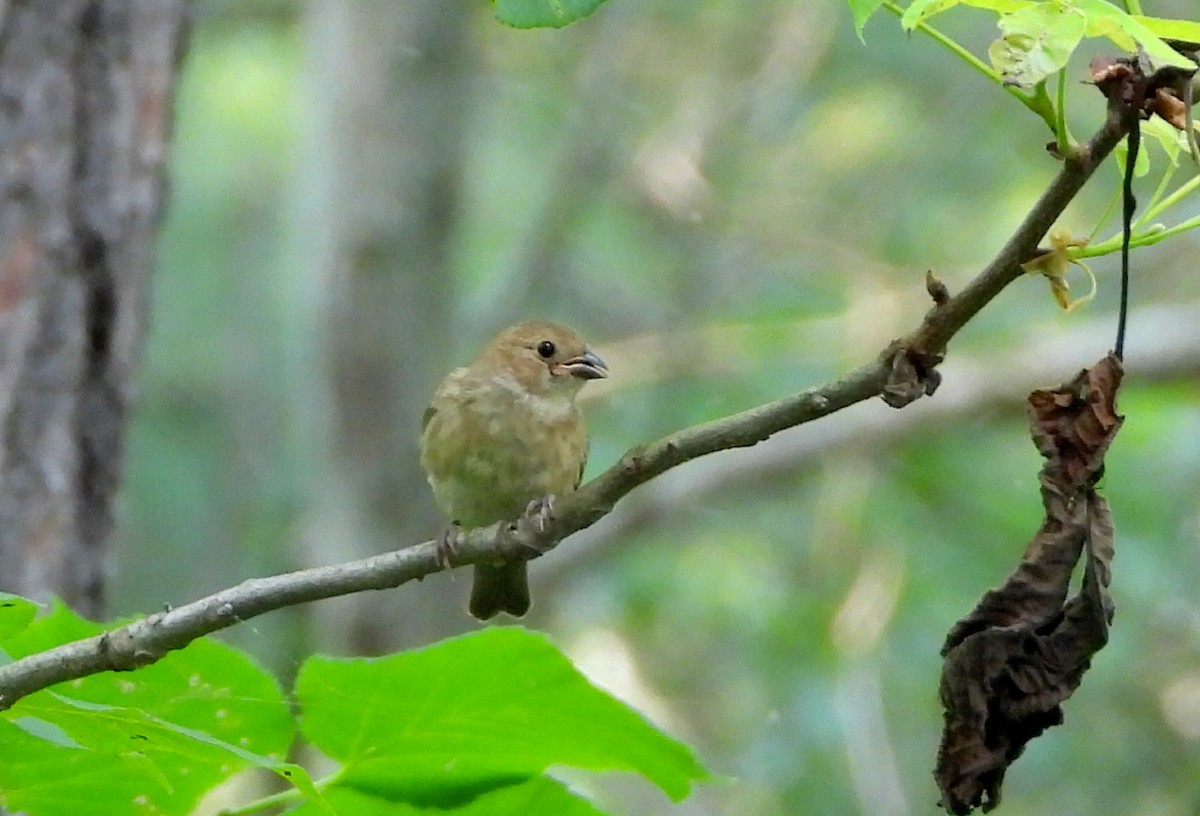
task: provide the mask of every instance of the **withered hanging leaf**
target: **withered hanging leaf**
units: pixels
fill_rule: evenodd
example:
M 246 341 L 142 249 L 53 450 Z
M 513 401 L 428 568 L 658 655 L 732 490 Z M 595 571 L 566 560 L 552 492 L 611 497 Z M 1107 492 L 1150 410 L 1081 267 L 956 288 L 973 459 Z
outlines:
M 1014 571 L 1001 586 L 987 591 L 970 614 L 956 623 L 947 636 L 941 652 L 945 656 L 970 636 L 983 631 L 1048 620 L 1063 609 L 1069 589 L 1070 575 L 1080 555 L 1086 539 L 1085 516 L 1086 508 L 1081 504 L 1068 509 L 1055 493 L 1044 488 L 1042 494 L 1047 516 L 1038 532 L 1029 543 L 1024 556 Z
M 1104 456 L 1122 421 L 1115 411 L 1115 399 L 1122 375 L 1121 363 L 1111 354 L 1092 368 L 1083 370 L 1075 379 L 1056 390 L 1036 390 L 1028 398 L 1031 414 L 1031 429 L 1033 440 L 1040 453 L 1048 459 L 1040 477 L 1045 486 L 1053 486 L 1068 497 L 1085 484 L 1093 484 L 1102 474 Z
M 966 814 L 978 806 L 987 812 L 999 804 L 1005 772 L 1031 739 L 1064 720 L 1060 705 L 1076 690 L 1095 653 L 1105 645 L 1114 607 L 1108 591 L 1114 547 L 1113 525 L 1108 504 L 1093 488 L 1102 473 L 1104 454 L 1123 421 L 1115 412 L 1115 399 L 1122 375 L 1120 363 L 1111 355 L 1058 389 L 1033 392 L 1029 397 L 1032 438 L 1046 460 L 1040 476 L 1045 518 L 1013 573 L 1002 586 L 988 591 L 973 611 L 953 626 L 943 647 L 944 663 L 939 692 L 946 718 L 934 776 L 942 794 L 940 805 L 953 814 Z M 1078 595 L 1066 602 L 1073 568 L 1085 550 L 1084 580 Z
M 1098 501 L 1089 504 L 1089 533 L 1088 542 L 1090 559 L 1089 564 L 1096 572 L 1098 600 L 1107 610 L 1107 618 L 1111 621 L 1113 603 L 1108 591 L 1111 581 L 1111 564 L 1115 554 L 1115 530 L 1110 508 L 1107 501 L 1101 496 Z

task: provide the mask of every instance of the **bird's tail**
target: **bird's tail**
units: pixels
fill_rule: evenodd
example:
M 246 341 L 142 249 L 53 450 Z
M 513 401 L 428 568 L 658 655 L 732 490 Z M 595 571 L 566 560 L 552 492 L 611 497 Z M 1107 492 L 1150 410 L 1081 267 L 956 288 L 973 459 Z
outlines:
M 530 608 L 531 600 L 527 577 L 527 564 L 520 560 L 497 565 L 487 564 L 476 564 L 474 579 L 469 605 L 470 615 L 485 621 L 500 612 L 505 612 L 516 617 L 522 617 Z

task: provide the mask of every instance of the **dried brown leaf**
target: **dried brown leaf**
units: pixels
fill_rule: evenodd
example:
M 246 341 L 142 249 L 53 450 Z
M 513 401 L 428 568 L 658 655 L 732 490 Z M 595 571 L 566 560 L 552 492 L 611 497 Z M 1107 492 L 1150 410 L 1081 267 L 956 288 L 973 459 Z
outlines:
M 1158 87 L 1155 92 L 1155 98 L 1149 102 L 1149 110 L 1158 115 L 1177 129 L 1183 131 L 1187 130 L 1190 123 L 1188 115 L 1188 109 L 1183 100 L 1177 96 L 1173 89 Z
M 1072 570 L 1077 562 L 1086 539 L 1085 507 L 1081 505 L 1067 509 L 1060 497 L 1043 489 L 1043 502 L 1047 509 L 1047 516 L 1037 533 L 1027 546 L 1025 555 L 1014 571 L 1002 585 L 986 592 L 973 611 L 954 625 L 947 637 L 942 650 L 943 657 L 971 635 L 987 629 L 1039 624 L 1061 610 L 1068 594 Z
M 1013 573 L 1002 586 L 988 591 L 973 611 L 953 626 L 943 647 L 944 665 L 939 689 L 946 719 L 935 772 L 945 810 L 964 815 L 979 806 L 987 812 L 999 804 L 1005 772 L 1030 740 L 1063 721 L 1061 705 L 1079 685 L 1093 655 L 1106 644 L 1114 607 L 1108 591 L 1114 547 L 1113 525 L 1108 504 L 1093 488 L 1102 473 L 1105 453 L 1123 420 L 1115 411 L 1116 392 L 1121 380 L 1121 364 L 1111 355 L 1060 388 L 1033 392 L 1029 397 L 1031 434 L 1046 462 L 1040 475 L 1045 518 Z M 1085 551 L 1084 579 L 1079 594 L 1067 601 L 1073 568 Z
M 1121 363 L 1110 355 L 1091 368 L 1084 370 L 1073 380 L 1057 389 L 1033 391 L 1029 397 L 1031 429 L 1034 442 L 1047 461 L 1041 473 L 1042 482 L 1069 497 L 1082 486 L 1094 483 L 1102 474 L 1104 456 L 1123 419 L 1115 413 L 1115 398 L 1122 376 Z

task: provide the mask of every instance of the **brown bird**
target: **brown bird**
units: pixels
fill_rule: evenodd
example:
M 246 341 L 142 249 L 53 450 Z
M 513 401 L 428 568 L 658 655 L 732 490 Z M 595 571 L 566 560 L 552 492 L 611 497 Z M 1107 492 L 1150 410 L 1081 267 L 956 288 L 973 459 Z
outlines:
M 585 381 L 607 377 L 607 366 L 571 328 L 550 322 L 532 321 L 514 325 L 495 336 L 470 365 L 454 370 L 440 383 L 424 416 L 421 440 L 421 461 L 439 506 L 452 520 L 444 541 L 451 541 L 455 527 L 478 527 L 546 510 L 552 497 L 572 491 L 579 485 L 587 459 L 588 443 L 583 417 L 575 399 Z M 477 563 L 469 607 L 471 615 L 485 620 L 502 611 L 518 617 L 526 613 L 531 603 L 525 561 Z

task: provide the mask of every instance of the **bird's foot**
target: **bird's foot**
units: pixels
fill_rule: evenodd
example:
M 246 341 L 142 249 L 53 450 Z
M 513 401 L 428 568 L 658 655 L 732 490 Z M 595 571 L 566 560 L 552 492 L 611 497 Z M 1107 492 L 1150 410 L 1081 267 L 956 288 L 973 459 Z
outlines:
M 457 555 L 458 543 L 460 529 L 457 522 L 453 522 L 440 532 L 435 541 L 436 547 L 436 562 L 442 569 L 449 569 L 453 566 L 452 561 Z
M 524 529 L 530 530 L 535 534 L 543 533 L 554 517 L 554 509 L 555 497 L 552 493 L 530 501 L 522 515 L 512 526 L 513 533 Z M 540 554 L 544 552 L 542 548 L 534 544 L 524 544 L 530 549 Z
M 537 532 L 544 532 L 548 524 L 554 517 L 554 505 L 556 498 L 552 493 L 543 497 L 530 501 L 524 512 L 524 516 L 534 527 Z

